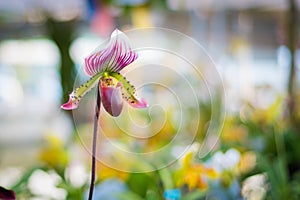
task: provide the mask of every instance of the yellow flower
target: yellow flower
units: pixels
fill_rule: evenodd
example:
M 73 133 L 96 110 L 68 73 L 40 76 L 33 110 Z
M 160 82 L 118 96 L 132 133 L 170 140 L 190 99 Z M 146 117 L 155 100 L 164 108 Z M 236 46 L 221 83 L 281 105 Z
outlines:
M 221 135 L 223 141 L 228 142 L 242 143 L 247 142 L 248 134 L 247 130 L 244 126 L 240 125 L 237 125 L 233 118 L 227 118 L 225 122 L 222 134 Z
M 191 162 L 193 157 L 193 152 L 188 152 L 183 158 L 182 165 L 183 163 L 183 169 L 187 169 L 191 166 Z
M 275 100 L 269 107 L 265 108 L 253 108 L 253 110 L 250 116 L 253 122 L 263 125 L 272 125 L 276 122 L 281 121 L 281 118 L 280 120 L 283 110 L 283 102 L 281 97 L 277 97 Z
M 97 176 L 98 176 L 100 180 L 104 180 L 110 178 L 118 178 L 124 180 L 126 180 L 127 179 L 129 174 L 125 172 L 120 171 L 112 168 L 105 165 L 100 162 L 98 162 L 97 165 Z
M 216 171 L 212 168 L 207 167 L 204 165 L 200 163 L 192 163 L 193 153 L 194 152 L 188 152 L 183 159 L 182 164 L 182 168 L 178 170 L 175 174 L 175 176 L 176 186 L 179 187 L 185 184 L 187 185 L 190 190 L 197 188 L 204 190 L 207 189 L 208 185 L 207 181 L 210 179 L 217 178 L 218 175 Z
M 140 28 L 149 27 L 153 26 L 151 19 L 151 14 L 148 7 L 144 5 L 142 6 L 136 6 L 132 7 L 132 22 L 134 27 L 136 28 Z
M 56 136 L 52 134 L 50 134 L 46 136 L 47 145 L 42 149 L 39 155 L 39 159 L 51 167 L 58 168 L 63 168 L 68 164 L 69 160 L 69 155 L 65 148 L 65 147 L 62 141 Z

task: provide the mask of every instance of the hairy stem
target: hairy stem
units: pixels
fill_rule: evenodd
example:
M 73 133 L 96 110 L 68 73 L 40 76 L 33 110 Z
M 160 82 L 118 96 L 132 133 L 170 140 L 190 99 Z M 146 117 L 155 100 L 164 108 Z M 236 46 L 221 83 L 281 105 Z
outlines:
M 100 86 L 100 82 L 99 82 L 97 90 L 97 97 L 95 109 L 94 124 L 93 138 L 92 147 L 92 161 L 91 178 L 90 187 L 89 191 L 89 195 L 88 200 L 92 200 L 94 188 L 95 183 L 95 179 L 96 161 L 96 153 L 97 141 L 98 123 L 100 111 L 101 102 L 101 98 L 99 90 Z

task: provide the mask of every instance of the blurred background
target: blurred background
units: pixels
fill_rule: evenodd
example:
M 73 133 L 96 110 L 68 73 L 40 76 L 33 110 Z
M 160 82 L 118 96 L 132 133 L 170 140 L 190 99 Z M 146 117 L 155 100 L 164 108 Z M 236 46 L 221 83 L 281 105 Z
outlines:
M 83 199 L 88 187 L 89 155 L 81 142 L 90 144 L 93 113 L 80 112 L 76 114 L 76 130 L 73 122 L 72 113 L 61 110 L 60 105 L 68 100 L 68 95 L 73 89 L 77 73 L 82 73 L 83 60 L 87 55 L 108 38 L 113 30 L 117 28 L 123 31 L 140 28 L 159 27 L 175 30 L 189 36 L 199 43 L 210 55 L 222 78 L 226 96 L 225 102 L 226 116 L 221 135 L 213 151 L 200 160 L 197 156 L 197 147 L 203 140 L 212 114 L 211 103 L 204 98 L 196 105 L 188 105 L 184 112 L 192 119 L 194 115 L 193 109 L 200 108 L 201 118 L 198 122 L 191 120 L 185 127 L 188 136 L 190 131 L 196 129 L 194 153 L 185 153 L 184 158 L 163 171 L 140 174 L 120 172 L 99 163 L 99 170 L 96 194 L 103 199 L 112 199 L 113 191 L 119 191 L 120 195 L 115 199 L 179 199 L 177 188 L 182 199 L 200 199 L 208 197 L 223 199 L 300 199 L 300 150 L 297 146 L 300 140 L 299 75 L 300 60 L 299 41 L 299 15 L 300 1 L 296 0 L 231 0 L 227 1 L 205 0 L 78 0 L 11 0 L 0 2 L 0 185 L 15 190 L 19 199 Z M 146 141 L 133 144 L 128 138 L 121 138 L 125 145 L 130 143 L 130 148 L 138 148 L 143 152 L 162 147 L 173 138 L 177 128 L 174 107 L 165 107 L 164 124 L 159 124 L 160 115 L 153 114 L 151 129 L 155 130 L 160 127 L 159 134 Z M 102 118 L 104 130 L 112 129 L 108 137 L 118 138 L 122 132 L 110 122 L 111 118 L 105 115 Z M 138 164 L 121 157 L 117 164 L 127 163 L 129 168 Z M 133 116 L 147 121 L 148 117 L 146 111 Z M 86 109 L 93 110 L 93 99 L 84 104 Z M 170 40 L 167 36 L 157 37 L 158 43 Z M 151 87 L 153 93 L 161 91 Z M 216 92 L 215 99 L 220 98 Z M 86 77 L 78 77 L 82 81 Z M 83 134 L 78 138 L 78 132 Z

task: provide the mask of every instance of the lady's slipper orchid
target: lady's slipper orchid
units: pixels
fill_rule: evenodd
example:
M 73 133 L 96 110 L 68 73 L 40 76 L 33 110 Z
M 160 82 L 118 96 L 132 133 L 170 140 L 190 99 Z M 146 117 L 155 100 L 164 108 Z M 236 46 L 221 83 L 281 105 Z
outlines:
M 77 108 L 82 97 L 98 83 L 98 89 L 100 92 L 103 106 L 108 113 L 113 116 L 118 116 L 121 112 L 123 104 L 122 97 L 132 106 L 136 108 L 143 108 L 147 107 L 146 100 L 135 97 L 135 89 L 119 72 L 124 68 L 136 60 L 139 55 L 131 49 L 128 38 L 120 31 L 116 29 L 111 35 L 111 39 L 107 47 L 103 50 L 94 52 L 85 59 L 85 71 L 91 78 L 85 83 L 73 91 L 69 96 L 69 101 L 60 107 L 66 110 L 71 110 Z
M 69 101 L 60 107 L 66 110 L 71 110 L 77 108 L 80 101 L 83 96 L 96 85 L 98 85 L 97 97 L 95 109 L 92 154 L 92 158 L 91 181 L 88 200 L 92 200 L 94 188 L 96 171 L 96 148 L 99 116 L 101 104 L 101 101 L 106 111 L 111 115 L 115 117 L 121 114 L 123 104 L 122 97 L 132 106 L 136 108 L 144 108 L 148 106 L 144 99 L 140 99 L 135 96 L 135 89 L 119 72 L 124 68 L 136 60 L 138 56 L 136 52 L 132 51 L 128 39 L 125 34 L 118 30 L 116 30 L 111 34 L 111 39 L 108 45 L 105 49 L 93 53 L 85 59 L 85 71 L 91 78 L 85 83 L 73 91 L 69 96 Z

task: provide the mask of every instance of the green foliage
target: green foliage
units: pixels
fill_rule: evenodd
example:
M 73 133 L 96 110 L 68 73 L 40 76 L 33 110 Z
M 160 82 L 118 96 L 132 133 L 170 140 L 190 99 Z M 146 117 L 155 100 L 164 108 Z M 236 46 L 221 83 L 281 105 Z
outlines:
M 111 177 L 118 177 L 120 182 L 126 186 L 125 191 L 118 195 L 119 200 L 157 200 L 164 199 L 164 191 L 178 189 L 181 193 L 181 200 L 205 199 L 211 195 L 217 194 L 216 198 L 231 197 L 241 193 L 241 189 L 249 177 L 259 174 L 265 176 L 265 182 L 255 184 L 251 190 L 266 191 L 260 197 L 266 199 L 300 199 L 300 150 L 299 146 L 300 136 L 296 129 L 284 119 L 284 106 L 282 98 L 277 98 L 271 106 L 263 109 L 254 107 L 250 104 L 238 115 L 233 114 L 226 117 L 224 125 L 217 148 L 201 159 L 196 157 L 197 152 L 186 152 L 181 159 L 172 165 L 151 173 L 127 173 L 101 167 L 97 173 L 104 176 L 98 180 L 97 184 L 101 185 L 103 181 Z M 20 199 L 27 199 L 35 196 L 28 187 L 29 180 L 33 172 L 38 169 L 48 172 L 54 172 L 61 178 L 56 187 L 64 189 L 67 193 L 66 199 L 82 199 L 88 188 L 88 181 L 80 186 L 74 186 L 66 175 L 66 171 L 72 162 L 72 158 L 69 146 L 65 146 L 55 139 L 49 141 L 55 141 L 41 150 L 41 160 L 45 164 L 27 171 L 12 188 Z M 212 115 L 210 107 L 202 101 L 201 106 L 201 120 L 198 127 L 197 143 L 203 141 L 209 120 Z M 239 163 L 231 167 L 226 167 L 226 158 L 220 161 L 224 168 L 217 172 L 218 165 L 212 161 L 215 155 L 219 153 L 219 157 L 225 157 L 228 149 L 233 149 L 240 154 Z M 166 143 L 176 129 L 171 122 L 167 122 L 159 138 L 154 137 L 147 143 L 148 147 Z M 128 168 L 137 168 L 142 165 L 151 166 L 155 164 L 146 161 L 121 159 L 119 156 L 118 162 L 129 164 Z M 57 167 L 63 154 L 70 156 L 62 167 Z M 161 155 L 161 159 L 168 156 L 169 155 Z M 193 113 L 192 108 L 186 112 Z M 115 135 L 117 130 L 112 131 Z
M 147 195 L 148 190 L 157 190 L 157 182 L 156 182 L 154 177 L 149 174 L 145 173 L 134 173 L 130 175 L 127 182 L 127 183 L 130 189 L 141 197 L 145 198 Z
M 200 190 L 195 190 L 191 192 L 186 195 L 182 198 L 180 199 L 183 200 L 197 200 L 201 199 L 205 197 L 206 193 Z

